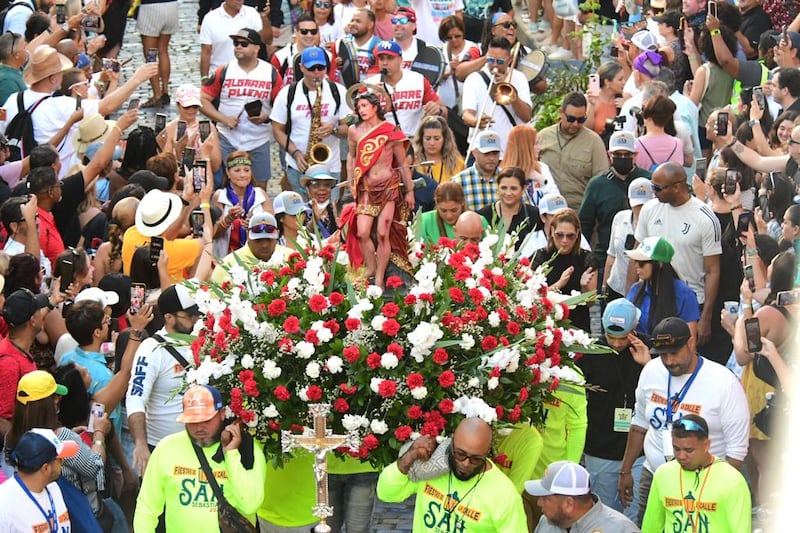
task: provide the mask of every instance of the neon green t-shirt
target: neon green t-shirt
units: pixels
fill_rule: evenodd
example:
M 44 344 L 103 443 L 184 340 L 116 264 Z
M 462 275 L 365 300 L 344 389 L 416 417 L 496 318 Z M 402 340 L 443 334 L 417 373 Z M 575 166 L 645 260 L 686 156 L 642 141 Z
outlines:
M 364 462 L 357 458 L 350 457 L 342 458 L 337 457 L 332 454 L 328 456 L 328 474 L 352 474 L 373 472 L 377 472 L 379 470 L 372 466 L 368 461 Z
M 451 475 L 443 475 L 428 481 L 413 482 L 398 470 L 396 462 L 385 468 L 378 478 L 377 495 L 384 502 L 401 502 L 416 493 L 413 532 L 450 533 L 459 532 L 480 533 L 484 532 L 527 533 L 527 524 L 520 494 L 501 470 L 492 464 L 492 468 L 466 481 L 462 481 Z
M 312 454 L 302 449 L 293 450 L 295 457 L 284 461 L 283 468 L 275 468 L 271 463 L 267 463 L 266 478 L 263 503 L 258 510 L 258 516 L 277 526 L 288 527 L 298 527 L 316 523 L 318 519 L 312 515 L 312 509 L 316 504 L 316 485 L 313 468 L 314 458 Z
M 532 479 L 540 479 L 548 465 L 556 461 L 567 460 L 579 463 L 582 456 L 588 424 L 586 395 L 557 389 L 555 393 L 556 398 L 554 402 L 545 405 L 545 427 L 540 432 L 543 442 L 542 451 Z
M 520 494 L 524 489 L 524 481 L 534 479 L 533 474 L 543 447 L 542 438 L 537 429 L 526 423 L 518 423 L 508 435 L 503 436 L 499 434 L 500 430 L 496 431 L 495 446 L 496 455 L 494 462 L 510 479 Z
M 735 533 L 751 531 L 751 500 L 750 493 L 744 478 L 738 470 L 723 460 L 717 459 L 712 465 L 698 472 L 684 470 L 675 459 L 663 465 L 656 470 L 649 495 L 641 531 L 645 533 L 655 533 L 679 531 L 693 531 L 693 522 L 695 522 L 697 533 Z

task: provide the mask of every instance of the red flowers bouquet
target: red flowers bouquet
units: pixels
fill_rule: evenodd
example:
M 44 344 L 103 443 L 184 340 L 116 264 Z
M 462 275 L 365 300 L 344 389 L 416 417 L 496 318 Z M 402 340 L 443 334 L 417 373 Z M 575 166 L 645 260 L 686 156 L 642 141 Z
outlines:
M 308 404 L 323 402 L 332 404 L 328 426 L 337 432 L 356 431 L 362 437 L 358 453 L 342 448 L 337 453 L 351 453 L 380 467 L 393 462 L 402 443 L 423 433 L 442 438 L 451 433 L 463 416 L 478 416 L 494 424 L 542 423 L 542 405 L 557 387 L 583 383 L 573 361 L 582 353 L 604 351 L 583 331 L 569 328 L 569 306 L 583 303 L 593 295 L 582 295 L 556 303 L 547 290 L 544 272 L 531 270 L 527 260 L 514 257 L 511 245 L 490 234 L 481 244 L 458 249 L 452 241 L 412 254 L 413 278 L 388 277 L 386 299 L 383 290 L 374 286 L 364 287 L 349 281 L 347 254 L 330 246 L 290 256 L 284 265 L 231 269 L 232 280 L 220 286 L 200 286 L 196 298 L 206 317 L 193 349 L 197 368 L 188 372 L 188 382 L 212 383 L 222 391 L 233 415 L 239 417 L 263 443 L 269 455 L 280 462 L 280 430 L 300 431 L 309 423 Z

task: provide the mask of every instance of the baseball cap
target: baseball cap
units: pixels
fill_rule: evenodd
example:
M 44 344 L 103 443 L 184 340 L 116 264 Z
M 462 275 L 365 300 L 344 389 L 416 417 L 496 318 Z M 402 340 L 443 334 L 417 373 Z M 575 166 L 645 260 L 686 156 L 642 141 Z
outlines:
M 221 394 L 216 388 L 208 385 L 193 385 L 188 388 L 184 394 L 182 402 L 183 406 L 183 413 L 176 418 L 177 422 L 184 423 L 200 423 L 208 421 L 222 409 L 223 405 Z
M 787 35 L 790 41 L 792 49 L 800 49 L 800 33 L 793 31 L 788 31 Z M 772 37 L 776 43 L 780 43 L 782 39 L 782 32 Z
M 613 133 L 609 141 L 609 152 L 623 151 L 627 151 L 632 153 L 636 152 L 635 143 L 635 138 L 632 133 L 624 131 L 618 131 Z
M 301 62 L 304 67 L 309 68 L 320 65 L 327 67 L 327 54 L 319 47 L 314 46 L 304 49 L 301 55 Z
M 255 44 L 261 46 L 263 42 L 259 33 L 252 29 L 248 28 L 244 28 L 228 36 L 232 39 L 243 39 L 248 41 L 252 44 Z
M 190 315 L 199 315 L 200 313 L 196 301 L 186 286 L 179 284 L 169 286 L 159 295 L 157 303 L 158 307 L 162 314 L 173 314 L 182 311 Z
M 674 255 L 674 249 L 668 241 L 660 237 L 655 236 L 645 238 L 636 249 L 624 252 L 633 260 L 638 261 L 656 261 L 664 263 L 669 263 Z
M 119 302 L 119 295 L 115 292 L 111 291 L 107 291 L 97 287 L 92 287 L 82 290 L 75 298 L 76 303 L 80 301 L 89 300 L 99 302 L 104 307 L 113 306 Z
M 88 67 L 91 63 L 91 59 L 86 53 L 80 52 L 78 55 L 77 61 L 75 65 L 76 68 L 81 69 Z
M 175 97 L 176 102 L 183 107 L 197 106 L 201 106 L 200 91 L 199 87 L 189 84 L 183 84 L 176 90 Z
M 138 170 L 131 175 L 128 181 L 131 184 L 138 184 L 147 192 L 154 190 L 167 191 L 169 188 L 169 182 L 167 178 L 156 175 L 155 173 L 149 170 Z
M 275 218 L 272 214 L 264 212 L 251 217 L 249 227 L 248 238 L 252 240 L 267 239 L 271 239 L 275 240 L 279 238 L 279 231 L 277 227 L 277 222 Z
M 500 152 L 500 139 L 497 133 L 491 130 L 484 130 L 478 134 L 475 149 L 482 153 L 496 152 Z
M 402 49 L 398 43 L 394 41 L 383 40 L 378 43 L 375 47 L 373 53 L 376 58 L 380 55 L 388 55 L 398 57 L 402 57 Z
M 621 336 L 626 335 L 635 328 L 640 318 L 641 312 L 633 303 L 624 298 L 619 298 L 607 304 L 607 305 L 602 317 L 602 324 L 606 333 L 616 336 Z
M 52 430 L 43 428 L 33 428 L 22 435 L 10 455 L 15 465 L 26 470 L 36 471 L 46 464 L 57 458 L 68 458 L 76 456 L 79 451 L 79 444 L 71 440 L 60 440 Z
M 38 310 L 51 307 L 49 300 L 44 294 L 35 294 L 27 289 L 18 289 L 12 293 L 6 298 L 2 313 L 3 316 L 9 326 L 14 327 L 21 325 L 28 321 Z
M 668 317 L 657 324 L 653 330 L 651 336 L 652 346 L 649 353 L 658 355 L 666 353 L 673 353 L 679 350 L 687 344 L 691 334 L 689 327 L 686 322 L 677 317 Z
M 548 465 L 541 480 L 525 481 L 525 489 L 531 496 L 544 496 L 557 495 L 576 496 L 589 494 L 589 473 L 579 464 L 568 461 L 558 461 Z
M 646 51 L 656 51 L 658 48 L 658 42 L 656 36 L 648 30 L 642 30 L 635 33 L 631 38 L 631 42 L 640 49 Z
M 404 16 L 408 18 L 412 22 L 417 23 L 417 18 L 415 10 L 411 7 L 407 6 L 402 6 L 397 8 L 393 16 L 394 17 L 400 17 Z
M 273 201 L 273 209 L 275 215 L 283 213 L 290 215 L 296 215 L 306 210 L 306 205 L 301 196 L 297 192 L 291 191 L 282 191 Z
M 569 207 L 564 197 L 558 194 L 550 193 L 544 195 L 541 199 L 538 206 L 540 214 L 554 214 Z
M 641 177 L 633 180 L 628 187 L 628 196 L 630 207 L 642 205 L 655 197 L 651 180 L 647 178 Z
M 23 375 L 20 379 L 17 385 L 17 391 L 16 398 L 19 403 L 26 405 L 30 402 L 37 401 L 51 396 L 55 394 L 62 396 L 68 395 L 68 390 L 65 385 L 57 384 L 53 375 L 46 371 L 40 370 L 36 370 Z
M 111 292 L 115 293 L 118 299 L 118 303 L 111 305 L 112 309 L 111 317 L 119 317 L 125 314 L 129 310 L 130 304 L 130 290 L 132 281 L 130 277 L 122 273 L 110 272 L 104 276 L 98 283 L 98 288 L 106 292 Z
M 95 142 L 90 144 L 89 144 L 84 152 L 84 157 L 89 160 L 93 159 L 97 152 L 104 144 L 100 142 Z M 123 152 L 120 146 L 118 144 L 114 150 L 112 160 L 121 160 L 123 156 Z

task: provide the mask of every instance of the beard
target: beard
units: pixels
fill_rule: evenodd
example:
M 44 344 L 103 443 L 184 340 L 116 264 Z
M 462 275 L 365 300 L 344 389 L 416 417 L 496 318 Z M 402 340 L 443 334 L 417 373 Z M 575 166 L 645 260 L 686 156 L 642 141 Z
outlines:
M 473 467 L 469 470 L 462 470 L 456 462 L 451 450 L 451 452 L 447 454 L 448 465 L 452 474 L 460 481 L 468 481 L 481 472 L 485 466 L 485 462 L 482 463 Z
M 201 438 L 194 436 L 187 428 L 187 432 L 192 442 L 201 448 L 203 448 L 219 442 L 220 442 L 221 438 L 221 434 L 224 428 L 221 423 L 219 427 L 214 435 L 207 435 Z

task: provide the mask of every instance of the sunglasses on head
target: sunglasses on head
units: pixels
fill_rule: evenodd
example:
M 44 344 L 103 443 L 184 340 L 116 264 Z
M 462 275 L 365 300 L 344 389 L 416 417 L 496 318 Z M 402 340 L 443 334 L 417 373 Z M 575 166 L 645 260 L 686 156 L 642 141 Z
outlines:
M 403 17 L 393 17 L 390 21 L 394 24 L 399 24 L 404 25 L 409 23 L 410 19 L 405 16 L 401 16 Z
M 250 228 L 249 231 L 254 234 L 259 235 L 267 234 L 271 234 L 277 231 L 277 227 L 273 225 L 269 224 L 259 224 Z
M 698 432 L 703 434 L 707 436 L 709 434 L 704 427 L 700 424 L 692 420 L 683 418 L 678 420 L 673 423 L 673 428 L 680 427 L 683 431 L 690 432 Z
M 495 64 L 502 66 L 507 62 L 504 58 L 495 58 L 487 55 L 486 59 L 486 63 L 490 65 Z
M 570 115 L 565 115 L 567 122 L 570 123 L 579 122 L 577 123 L 582 124 L 586 122 L 587 118 L 587 116 L 577 117 Z
M 298 29 L 299 32 L 303 35 L 316 35 L 318 32 L 318 28 L 312 28 L 310 29 Z
M 494 27 L 502 26 L 504 29 L 517 28 L 517 26 L 516 22 L 512 21 L 504 21 L 506 22 L 499 23 L 494 25 Z
M 246 47 L 250 46 L 251 42 L 244 40 L 234 40 L 233 42 L 233 46 L 236 47 Z
M 332 3 L 328 2 L 315 2 L 315 7 L 320 8 L 324 8 L 328 9 L 332 7 Z

